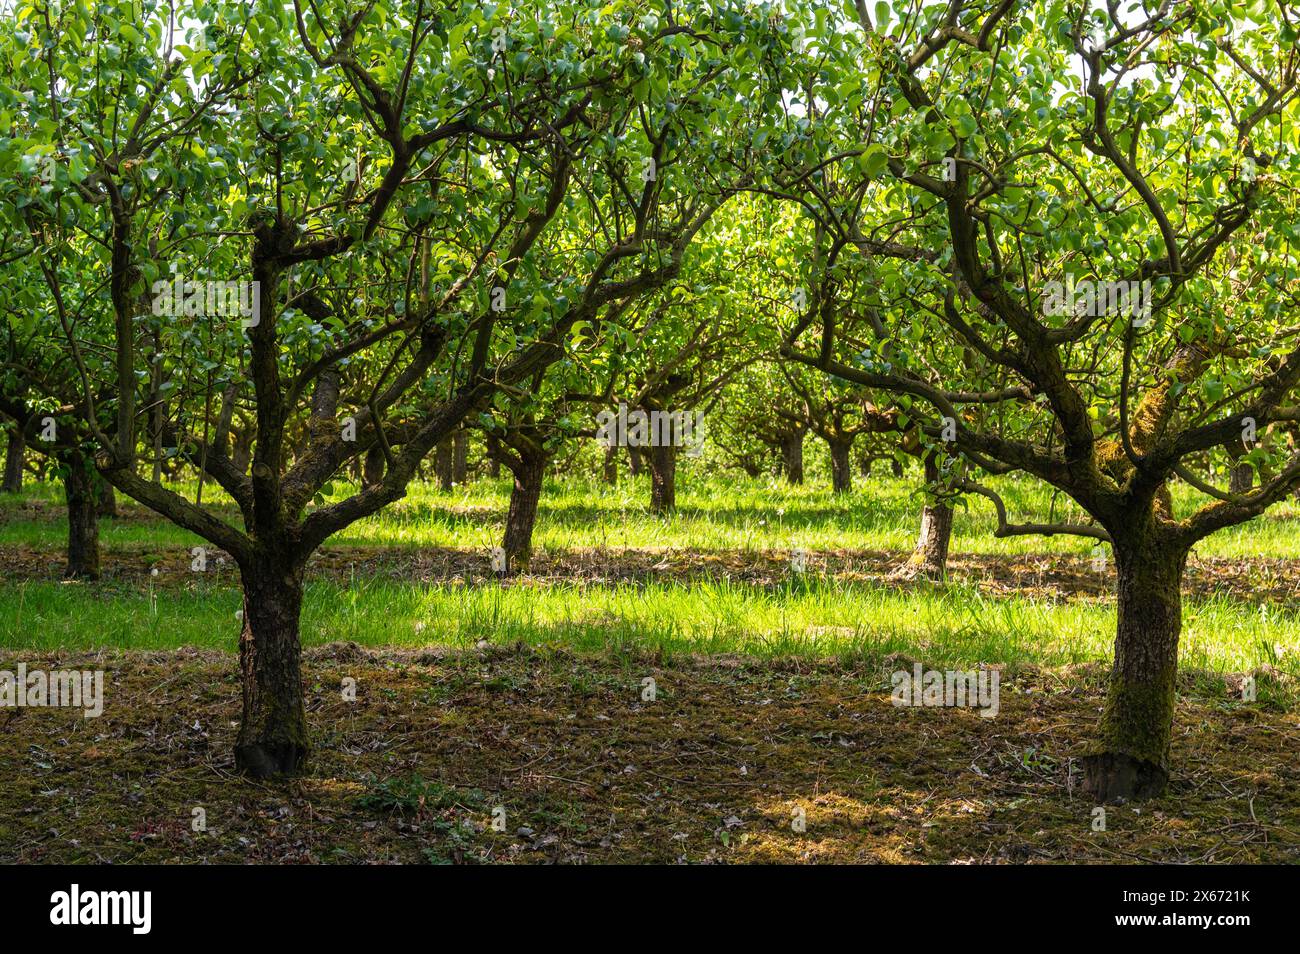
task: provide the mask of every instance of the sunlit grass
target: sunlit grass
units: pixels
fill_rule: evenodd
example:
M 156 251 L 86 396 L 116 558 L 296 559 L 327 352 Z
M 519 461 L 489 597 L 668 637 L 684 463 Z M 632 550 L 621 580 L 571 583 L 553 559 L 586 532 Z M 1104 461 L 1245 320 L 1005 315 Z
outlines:
M 706 578 L 639 585 L 575 582 L 472 585 L 458 580 L 429 585 L 361 576 L 349 583 L 310 581 L 303 613 L 303 641 L 309 645 L 344 639 L 371 646 L 473 645 L 479 641 L 562 645 L 582 651 L 624 647 L 672 652 L 844 655 L 904 653 L 936 664 L 984 662 L 1066 664 L 1108 659 L 1115 626 L 1114 600 L 1058 600 L 1037 595 L 994 596 L 968 585 L 889 587 L 867 582 L 811 577 L 772 587 Z M 920 502 L 914 479 L 859 479 L 853 494 L 838 496 L 815 484 L 793 488 L 776 479 L 698 479 L 687 469 L 681 477 L 678 512 L 666 518 L 649 513 L 647 481 L 625 479 L 616 487 L 574 479 L 547 482 L 534 543 L 551 551 L 603 549 L 676 550 L 675 564 L 697 552 L 751 554 L 778 549 L 906 551 L 913 544 Z M 112 647 L 158 649 L 186 645 L 235 649 L 240 595 L 230 578 L 156 589 L 128 584 L 0 583 L 0 647 L 40 649 Z M 484 549 L 498 542 L 510 491 L 506 481 L 481 479 L 444 494 L 425 484 L 414 485 L 404 500 L 334 537 L 331 546 Z M 1297 657 L 1300 608 L 1216 598 L 1186 602 L 1181 650 L 1184 664 L 1208 670 L 1243 671 L 1265 663 L 1289 667 Z M 56 558 L 65 540 L 57 487 L 34 485 L 21 496 L 0 498 L 0 546 L 37 548 Z M 1217 535 L 1197 550 L 1200 557 L 1300 557 L 1300 512 L 1290 501 L 1250 524 Z M 978 498 L 956 515 L 953 554 L 1090 553 L 1092 542 L 1077 537 L 995 539 L 992 509 Z M 109 564 L 116 549 L 161 554 L 199 542 L 186 532 L 133 510 L 131 519 L 101 521 L 101 538 Z M 1082 519 L 1075 508 L 1034 482 L 1004 480 L 999 483 L 1015 519 Z M 1179 487 L 1180 508 L 1194 503 L 1189 489 Z M 176 488 L 192 497 L 193 483 Z
M 717 478 L 702 480 L 685 467 L 679 484 L 679 511 L 665 518 L 648 510 L 648 480 L 624 478 L 617 487 L 575 479 L 547 481 L 534 538 L 535 545 L 553 550 L 619 548 L 750 552 L 799 546 L 814 550 L 906 550 L 914 544 L 921 501 L 916 478 L 859 477 L 853 493 L 840 497 L 815 484 L 791 488 L 778 479 Z M 481 479 L 444 493 L 427 484 L 412 485 L 406 498 L 331 538 L 330 545 L 414 548 L 444 547 L 480 550 L 498 543 L 510 494 L 506 480 Z M 1292 499 L 1252 522 L 1214 535 L 1197 548 L 1198 557 L 1300 558 L 1300 508 Z M 1090 553 L 1093 542 L 1078 537 L 992 537 L 996 521 L 989 503 L 974 497 L 956 515 L 952 551 L 958 554 Z M 64 544 L 65 529 L 59 519 L 28 519 L 16 510 L 25 500 L 62 503 L 57 486 L 37 485 L 19 497 L 0 497 L 0 545 L 57 549 Z M 101 522 L 101 542 L 106 549 L 146 550 L 196 545 L 198 539 L 160 519 Z M 1085 520 L 1071 501 L 1032 480 L 997 480 L 1014 520 Z M 1181 484 L 1174 489 L 1181 513 L 1197 501 L 1196 492 Z M 209 502 L 220 498 L 210 484 L 204 491 Z M 227 502 L 224 513 L 237 523 L 237 511 Z M 193 483 L 176 486 L 192 498 Z M 336 497 L 348 489 L 339 484 Z
M 864 583 L 809 579 L 775 587 L 707 580 L 682 584 L 427 585 L 361 577 L 350 584 L 319 582 L 308 585 L 302 620 L 303 642 L 310 646 L 344 639 L 371 646 L 473 646 L 479 641 L 560 645 L 577 650 L 632 649 L 754 655 L 881 656 L 898 651 L 933 664 L 1026 663 L 1061 665 L 1108 659 L 1115 626 L 1114 603 L 989 596 L 970 586 L 918 587 L 902 590 Z M 40 650 L 105 647 L 155 649 L 191 646 L 235 650 L 240 592 L 234 587 L 143 588 L 42 583 L 0 587 L 0 646 Z M 1216 597 L 1185 606 L 1182 663 L 1207 670 L 1242 671 L 1267 663 L 1290 668 L 1300 653 L 1300 608 L 1255 606 Z

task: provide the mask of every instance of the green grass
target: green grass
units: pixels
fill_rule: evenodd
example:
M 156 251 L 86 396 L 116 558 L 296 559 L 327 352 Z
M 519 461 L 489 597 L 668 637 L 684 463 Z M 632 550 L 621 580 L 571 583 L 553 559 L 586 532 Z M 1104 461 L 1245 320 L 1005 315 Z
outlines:
M 1115 626 L 1113 603 L 989 597 L 972 588 L 922 586 L 901 590 L 865 583 L 812 579 L 774 588 L 720 581 L 639 586 L 566 583 L 548 586 L 423 585 L 364 578 L 346 586 L 325 581 L 308 584 L 302 620 L 303 642 L 312 646 L 345 639 L 369 646 L 471 646 L 479 641 L 558 645 L 581 651 L 660 650 L 669 653 L 742 653 L 759 657 L 797 655 L 877 657 L 899 651 L 933 664 L 990 662 L 1060 665 L 1108 659 Z M 233 587 L 145 588 L 30 583 L 0 588 L 0 645 L 15 649 L 172 648 L 186 645 L 235 651 L 238 632 L 239 591 Z M 1219 597 L 1185 605 L 1182 664 L 1214 671 L 1244 671 L 1266 663 L 1289 667 L 1297 657 L 1300 607 L 1251 606 Z
M 617 487 L 577 480 L 549 481 L 542 499 L 534 543 L 552 550 L 617 548 L 752 552 L 800 546 L 818 550 L 907 550 L 915 541 L 920 503 L 916 478 L 860 477 L 852 494 L 838 497 L 816 484 L 791 489 L 778 479 L 719 478 L 706 481 L 694 478 L 687 466 L 680 481 L 678 513 L 666 519 L 648 512 L 648 480 L 625 480 Z M 498 543 L 509 498 L 509 484 L 503 480 L 479 480 L 445 494 L 425 484 L 414 485 L 405 499 L 333 537 L 329 545 L 418 548 L 441 547 L 482 550 Z M 1197 547 L 1198 557 L 1300 558 L 1300 508 L 1293 499 L 1251 523 L 1216 534 Z M 952 549 L 956 554 L 1090 553 L 1093 543 L 1081 537 L 992 537 L 996 522 L 990 503 L 974 497 L 956 516 Z M 31 546 L 56 550 L 64 544 L 65 530 L 59 520 L 29 518 L 14 511 L 25 501 L 61 504 L 58 487 L 38 484 L 20 496 L 0 496 L 0 546 Z M 106 550 L 186 548 L 202 541 L 160 519 L 101 522 L 101 541 Z M 1006 498 L 1012 520 L 1082 519 L 1077 507 L 1035 481 L 1006 479 L 995 482 Z M 1189 487 L 1175 487 L 1179 511 L 1184 513 L 1200 499 Z M 178 484 L 176 489 L 193 497 L 193 484 Z M 233 523 L 238 519 L 232 504 L 223 511 Z M 208 485 L 204 496 L 214 500 L 215 490 Z
M 309 582 L 303 616 L 303 642 L 309 645 L 347 639 L 368 646 L 472 645 L 478 642 L 549 644 L 584 650 L 619 648 L 757 655 L 877 655 L 900 652 L 937 664 L 984 662 L 1066 664 L 1108 659 L 1115 626 L 1114 602 L 1025 595 L 993 596 L 966 585 L 896 589 L 869 582 L 812 577 L 777 587 L 709 579 L 617 585 L 576 581 L 543 585 L 467 585 L 458 580 L 428 585 L 376 578 Z M 778 480 L 692 479 L 688 470 L 680 484 L 678 512 L 667 519 L 647 512 L 647 481 L 624 480 L 617 488 L 576 480 L 548 482 L 534 542 L 551 551 L 600 548 L 675 549 L 687 560 L 692 552 L 752 554 L 777 549 L 906 551 L 913 544 L 920 501 L 914 480 L 877 477 L 839 498 L 814 485 L 791 489 Z M 214 647 L 235 650 L 240 599 L 233 577 L 155 589 L 128 583 L 73 585 L 39 582 L 0 585 L 0 646 L 17 649 Z M 505 481 L 479 480 L 446 494 L 419 484 L 397 505 L 331 539 L 331 545 L 406 548 L 448 547 L 480 551 L 498 542 L 509 493 Z M 1181 661 L 1198 669 L 1241 672 L 1267 662 L 1288 668 L 1297 657 L 1300 607 L 1218 599 L 1187 601 Z M 56 555 L 65 541 L 58 487 L 34 485 L 21 496 L 0 497 L 0 547 L 35 546 Z M 1214 536 L 1197 550 L 1200 557 L 1300 557 L 1300 511 L 1290 502 L 1251 524 Z M 1078 538 L 994 538 L 991 508 L 978 498 L 957 515 L 952 551 L 957 554 L 1090 553 L 1091 541 Z M 133 550 L 161 554 L 195 545 L 197 539 L 165 522 L 136 517 L 100 524 L 107 566 L 114 551 Z M 1000 483 L 1015 519 L 1052 515 L 1053 499 L 1040 485 L 1007 480 Z M 1077 519 L 1077 513 L 1056 500 L 1055 518 Z M 1178 488 L 1181 508 L 1194 502 L 1187 488 Z

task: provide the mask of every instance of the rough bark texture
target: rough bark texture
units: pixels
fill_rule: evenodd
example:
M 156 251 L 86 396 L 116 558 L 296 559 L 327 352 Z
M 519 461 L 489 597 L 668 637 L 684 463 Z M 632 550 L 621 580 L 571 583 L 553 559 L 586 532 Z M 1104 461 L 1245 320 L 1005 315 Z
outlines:
M 920 531 L 914 557 L 918 572 L 932 580 L 943 580 L 946 575 L 946 568 L 953 518 L 953 509 L 944 503 L 932 502 L 925 505 L 922 510 Z
M 514 478 L 502 547 L 506 554 L 508 569 L 512 571 L 526 571 L 529 565 L 532 552 L 531 540 L 535 524 L 547 459 L 540 455 L 527 455 L 511 466 Z
M 803 433 L 787 435 L 782 444 L 783 467 L 787 482 L 792 485 L 801 485 L 804 481 L 803 446 L 804 438 Z
M 1117 540 L 1114 549 L 1118 586 L 1118 619 L 1115 654 L 1097 749 L 1084 759 L 1085 789 L 1099 802 L 1152 798 L 1162 793 L 1168 781 L 1169 751 L 1175 702 L 1177 653 L 1181 624 L 1181 581 L 1188 554 L 1162 546 L 1150 539 Z
M 100 575 L 97 504 L 93 475 L 82 457 L 74 453 L 64 457 L 63 462 L 68 472 L 64 478 L 68 517 L 68 540 L 65 578 L 96 580 Z
M 939 501 L 927 499 L 922 511 L 919 537 L 911 560 L 918 573 L 932 580 L 942 580 L 945 576 L 954 513 L 951 506 Z M 928 485 L 939 479 L 939 467 L 931 454 L 924 461 L 925 477 Z
M 651 510 L 656 513 L 665 513 L 675 509 L 675 482 L 678 449 L 669 442 L 651 448 L 649 454 L 651 473 Z
M 21 492 L 23 477 L 23 467 L 26 447 L 24 435 L 19 427 L 14 427 L 8 434 L 3 480 L 0 484 L 0 492 L 15 494 Z
M 629 447 L 629 474 L 633 477 L 639 476 L 642 472 L 644 464 L 644 458 L 645 452 L 639 448 Z
M 300 769 L 309 751 L 300 666 L 299 623 L 302 599 L 302 565 L 298 561 L 261 555 L 241 568 L 244 592 L 243 628 L 240 639 L 240 661 L 243 691 L 243 714 L 235 749 L 236 768 L 256 779 L 295 773 Z
M 852 441 L 829 441 L 832 470 L 832 488 L 834 493 L 846 493 L 850 491 L 852 486 L 852 476 L 850 456 Z

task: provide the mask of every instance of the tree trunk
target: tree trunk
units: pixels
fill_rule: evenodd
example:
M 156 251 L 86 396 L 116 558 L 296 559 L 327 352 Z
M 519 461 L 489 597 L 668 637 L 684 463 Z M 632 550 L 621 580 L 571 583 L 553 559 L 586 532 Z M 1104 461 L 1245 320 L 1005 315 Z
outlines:
M 902 478 L 904 475 L 904 469 L 902 463 L 896 457 L 891 460 L 891 469 L 892 475 L 896 478 Z
M 834 493 L 846 493 L 851 490 L 852 482 L 852 476 L 850 459 L 851 441 L 838 440 L 829 442 L 831 455 L 832 471 L 832 488 Z
M 527 571 L 532 553 L 532 539 L 547 460 L 545 455 L 522 456 L 518 467 L 512 467 L 514 478 L 502 547 L 505 551 L 508 571 Z
M 382 481 L 385 469 L 385 459 L 381 445 L 377 442 L 368 449 L 363 458 L 361 479 L 363 488 L 367 489 L 376 485 Z
M 26 445 L 25 436 L 20 426 L 16 426 L 9 432 L 8 437 L 3 480 L 0 484 L 0 492 L 15 494 L 22 492 L 23 469 Z
M 665 443 L 651 448 L 649 454 L 652 481 L 651 488 L 651 511 L 657 513 L 666 513 L 675 509 L 675 481 L 677 458 L 677 447 L 670 443 Z
M 468 475 L 467 462 L 467 450 L 468 444 L 467 435 L 464 430 L 458 430 L 453 436 L 453 454 L 452 477 L 454 484 L 461 485 L 465 483 Z
M 293 773 L 300 769 L 309 751 L 300 663 L 299 625 L 303 591 L 303 565 L 290 559 L 262 556 L 250 559 L 247 566 L 241 566 L 244 594 L 243 627 L 240 639 L 240 661 L 243 692 L 243 714 L 235 748 L 236 769 L 258 779 Z
M 247 473 L 251 462 L 252 454 L 252 443 L 254 431 L 250 426 L 236 432 L 232 454 L 232 462 L 237 472 L 243 474 Z
M 1115 653 L 1098 745 L 1084 760 L 1084 787 L 1099 803 L 1120 799 L 1143 799 L 1158 796 L 1168 783 L 1168 760 L 1176 693 L 1177 650 L 1181 626 L 1181 582 L 1188 554 L 1148 539 L 1118 540 L 1113 548 L 1118 582 L 1118 619 Z
M 1240 441 L 1231 441 L 1223 446 L 1232 461 L 1230 472 L 1229 492 L 1234 493 L 1245 494 L 1251 490 L 1254 482 L 1254 469 L 1247 463 L 1241 462 L 1241 458 L 1247 453 L 1247 447 Z
M 1231 493 L 1243 494 L 1248 493 L 1252 488 L 1254 481 L 1254 471 L 1249 463 L 1239 463 L 1234 465 L 1231 471 L 1229 488 Z
M 783 467 L 787 482 L 791 485 L 801 485 L 804 481 L 803 448 L 804 437 L 802 433 L 787 435 L 782 442 Z
M 97 515 L 102 518 L 114 519 L 118 516 L 117 501 L 114 487 L 106 481 L 100 479 L 97 494 Z
M 612 486 L 617 485 L 618 481 L 618 452 L 619 448 L 616 444 L 612 444 L 605 449 L 602 468 L 604 481 Z
M 954 514 L 952 507 L 946 503 L 928 498 L 922 511 L 919 537 L 911 560 L 918 572 L 932 580 L 943 580 L 946 575 L 946 566 Z M 927 485 L 932 484 L 939 479 L 940 471 L 932 453 L 924 459 L 924 468 Z
M 645 452 L 639 448 L 635 447 L 629 447 L 629 472 L 630 476 L 635 477 L 639 476 L 643 469 Z
M 65 578 L 95 580 L 100 576 L 97 505 L 93 475 L 80 453 L 74 451 L 62 457 L 67 473 L 64 479 L 68 517 L 68 540 Z
M 441 490 L 445 492 L 453 490 L 453 451 L 451 439 L 446 439 L 436 445 L 434 463 L 435 474 Z

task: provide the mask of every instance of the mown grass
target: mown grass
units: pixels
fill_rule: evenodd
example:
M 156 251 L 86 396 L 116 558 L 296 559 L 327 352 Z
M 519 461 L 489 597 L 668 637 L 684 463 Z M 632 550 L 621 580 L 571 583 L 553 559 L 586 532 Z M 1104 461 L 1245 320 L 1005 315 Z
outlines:
M 629 650 L 666 653 L 738 653 L 761 658 L 797 655 L 876 658 L 898 652 L 935 664 L 972 665 L 980 662 L 1058 666 L 1108 659 L 1115 626 L 1113 602 L 992 597 L 971 586 L 892 588 L 869 583 L 811 579 L 773 587 L 724 581 L 635 584 L 558 583 L 546 586 L 448 583 L 426 585 L 362 577 L 347 585 L 323 580 L 308 584 L 301 623 L 306 646 L 345 640 L 368 646 L 472 646 L 480 642 L 566 647 L 582 651 Z M 32 582 L 0 588 L 0 647 L 37 650 L 114 648 L 159 649 L 189 646 L 235 650 L 240 592 L 234 587 L 199 584 L 165 588 Z M 1241 672 L 1266 664 L 1289 669 L 1297 658 L 1300 608 L 1245 604 L 1219 596 L 1186 605 L 1181 652 L 1183 665 L 1203 670 Z
M 784 584 L 748 583 L 709 578 L 623 583 L 578 580 L 480 585 L 460 579 L 415 582 L 360 575 L 349 582 L 316 578 L 307 586 L 302 635 L 307 646 L 344 639 L 368 646 L 473 645 L 481 640 L 595 650 L 623 647 L 672 653 L 742 653 L 755 656 L 913 654 L 936 664 L 989 662 L 1064 665 L 1109 658 L 1115 623 L 1114 602 L 982 591 L 973 584 L 898 587 L 814 575 Z M 549 552 L 589 548 L 675 550 L 677 563 L 695 553 L 727 551 L 741 556 L 782 548 L 907 551 L 914 538 L 918 500 L 914 481 L 880 477 L 839 498 L 816 486 L 791 488 L 778 481 L 735 479 L 693 480 L 683 479 L 679 512 L 665 519 L 646 511 L 646 482 L 625 480 L 617 488 L 575 480 L 548 483 L 534 540 Z M 0 646 L 18 649 L 236 647 L 240 595 L 230 574 L 217 579 L 159 588 L 123 580 L 90 585 L 36 581 L 0 585 Z M 331 546 L 484 549 L 497 542 L 509 493 L 505 481 L 479 480 L 448 493 L 417 484 L 405 501 L 331 539 Z M 1183 615 L 1182 664 L 1202 670 L 1242 672 L 1264 664 L 1288 666 L 1297 657 L 1300 607 L 1214 597 L 1188 601 Z M 46 549 L 56 554 L 64 535 L 57 487 L 37 484 L 18 497 L 0 498 L 0 546 Z M 1262 519 L 1210 539 L 1197 554 L 1231 558 L 1300 556 L 1300 512 L 1288 503 Z M 990 510 L 979 500 L 957 515 L 953 553 L 1089 553 L 1092 542 L 1077 538 L 994 538 Z M 197 539 L 161 520 L 145 519 L 135 510 L 129 519 L 101 521 L 106 564 L 114 551 L 183 552 Z M 1011 511 L 1040 518 L 1052 512 L 1053 501 L 1037 484 L 1003 481 Z M 1056 501 L 1057 518 L 1078 518 Z
M 851 495 L 836 496 L 816 483 L 794 488 L 775 478 L 716 477 L 703 480 L 685 467 L 680 482 L 677 513 L 665 518 L 648 511 L 648 479 L 625 479 L 616 487 L 578 479 L 547 481 L 533 542 L 547 549 L 625 548 L 749 552 L 798 546 L 822 550 L 856 549 L 905 550 L 914 544 L 921 501 L 916 476 L 859 478 Z M 509 484 L 503 480 L 480 479 L 445 493 L 427 484 L 412 485 L 406 498 L 330 539 L 332 545 L 482 549 L 498 544 L 509 499 Z M 1300 506 L 1292 499 L 1251 523 L 1216 534 L 1197 546 L 1200 557 L 1300 558 Z M 996 520 L 989 502 L 976 497 L 956 514 L 952 552 L 978 554 L 1089 553 L 1094 542 L 1071 536 L 994 538 Z M 20 495 L 0 495 L 0 545 L 57 549 L 65 544 L 65 527 L 46 513 L 31 514 L 32 503 L 58 507 L 63 500 L 58 485 L 34 485 Z M 106 549 L 184 548 L 202 541 L 161 519 L 102 521 L 101 542 Z M 1006 499 L 1012 520 L 1085 519 L 1071 502 L 1035 481 L 1005 479 L 994 482 Z M 1178 509 L 1184 514 L 1204 499 L 1189 487 L 1175 487 Z M 174 488 L 193 499 L 194 484 L 181 482 Z M 206 502 L 221 499 L 210 484 L 203 489 Z M 226 502 L 223 513 L 236 523 L 236 510 Z M 349 488 L 338 483 L 333 497 L 341 497 Z

